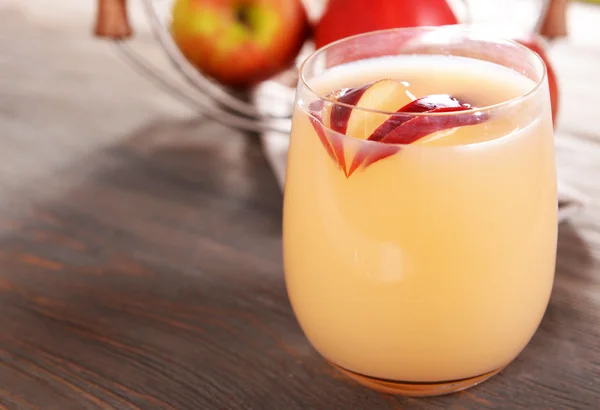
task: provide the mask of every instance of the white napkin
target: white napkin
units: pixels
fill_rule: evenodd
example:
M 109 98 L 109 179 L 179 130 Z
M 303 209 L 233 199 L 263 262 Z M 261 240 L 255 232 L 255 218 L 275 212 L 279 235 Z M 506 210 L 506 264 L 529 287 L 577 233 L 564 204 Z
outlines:
M 252 100 L 261 112 L 267 113 L 273 115 L 283 115 L 290 114 L 293 106 L 294 96 L 295 90 L 291 87 L 283 84 L 277 81 L 266 81 L 254 90 Z M 264 132 L 261 136 L 264 153 L 270 164 L 277 180 L 282 190 L 284 185 L 286 168 L 287 154 L 289 143 L 289 135 L 277 132 Z M 583 195 L 558 180 L 559 224 L 581 210 L 585 202 Z M 275 103 L 273 99 L 276 95 L 277 103 Z

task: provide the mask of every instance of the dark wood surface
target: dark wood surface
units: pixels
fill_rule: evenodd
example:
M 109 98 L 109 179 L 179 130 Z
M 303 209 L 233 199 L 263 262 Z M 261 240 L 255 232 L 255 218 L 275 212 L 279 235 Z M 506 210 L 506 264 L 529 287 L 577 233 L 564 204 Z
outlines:
M 501 374 L 481 386 L 454 396 L 430 399 L 398 399 L 372 392 L 339 376 L 312 350 L 296 323 L 286 297 L 281 265 L 281 194 L 257 144 L 241 136 L 208 137 L 208 124 L 157 124 L 140 132 L 129 145 L 110 147 L 61 172 L 40 190 L 60 192 L 55 198 L 32 202 L 13 194 L 9 205 L 1 209 L 0 266 L 0 401 L 7 409 L 306 409 L 405 409 L 471 409 L 504 408 L 592 409 L 599 397 L 600 333 L 596 291 L 599 283 L 593 260 L 571 224 L 561 228 L 557 284 L 543 324 L 526 351 Z M 150 149 L 153 139 L 163 140 L 166 131 L 173 142 L 190 132 L 203 134 L 202 142 Z M 577 259 L 591 267 L 584 270 L 570 268 Z
M 110 50 L 56 31 L 31 27 L 28 22 L 11 13 L 0 15 L 7 36 L 0 36 L 0 49 L 10 51 L 0 66 L 0 208 L 0 409 L 78 410 L 83 409 L 418 409 L 597 409 L 600 405 L 600 193 L 597 180 L 600 169 L 600 127 L 596 126 L 597 105 L 586 110 L 566 105 L 557 142 L 561 179 L 591 195 L 585 211 L 560 227 L 556 280 L 551 302 L 539 331 L 519 358 L 499 375 L 473 389 L 450 396 L 426 399 L 409 399 L 383 395 L 354 384 L 331 369 L 308 344 L 295 320 L 286 297 L 281 260 L 281 193 L 256 140 L 211 123 L 190 118 L 181 107 L 171 106 L 115 60 Z M 591 97 L 590 86 L 566 90 L 566 101 Z M 590 64 L 569 70 L 573 78 L 594 72 Z M 41 53 L 48 49 L 57 56 L 42 66 Z M 574 61 L 570 58 L 557 68 L 563 71 Z M 591 49 L 583 47 L 579 52 L 589 57 Z M 114 99 L 121 91 L 123 99 L 118 105 Z M 25 36 L 19 48 L 14 43 Z

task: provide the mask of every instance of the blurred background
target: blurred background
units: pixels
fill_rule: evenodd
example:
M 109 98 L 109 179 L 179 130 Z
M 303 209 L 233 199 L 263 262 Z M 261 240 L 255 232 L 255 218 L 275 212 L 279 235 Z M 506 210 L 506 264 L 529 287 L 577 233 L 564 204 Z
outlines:
M 56 170 L 82 158 L 101 147 L 120 143 L 136 130 L 163 119 L 178 121 L 198 117 L 198 108 L 156 87 L 128 64 L 112 42 L 94 37 L 93 30 L 98 9 L 96 1 L 46 0 L 3 0 L 0 5 L 0 132 L 4 140 L 0 154 L 0 171 L 9 174 L 15 169 L 21 170 L 14 177 L 2 179 L 3 189 L 22 188 L 41 181 Z M 596 34 L 600 20 L 600 6 L 598 2 L 569 1 L 565 19 L 567 32 L 546 43 L 546 52 L 557 75 L 559 85 L 568 84 L 560 90 L 560 110 L 557 130 L 588 130 L 587 124 L 595 121 L 597 107 L 578 105 L 574 103 L 600 91 L 589 83 L 597 79 L 597 64 L 600 59 L 600 37 Z M 543 0 L 468 0 L 471 21 L 484 26 L 523 32 L 534 31 Z M 126 4 L 134 34 L 128 41 L 129 46 L 166 76 L 180 82 L 182 76 L 171 65 L 157 41 L 153 36 L 141 1 L 132 0 Z M 326 6 L 324 0 L 304 0 L 311 21 L 315 25 Z M 154 0 L 154 4 L 162 21 L 167 25 L 175 3 L 170 0 Z M 241 132 L 220 124 L 206 125 L 225 135 Z M 460 18 L 464 17 L 463 1 L 449 0 L 450 5 Z M 571 58 L 573 54 L 584 56 L 584 60 Z M 285 147 L 275 151 L 280 155 L 285 155 Z

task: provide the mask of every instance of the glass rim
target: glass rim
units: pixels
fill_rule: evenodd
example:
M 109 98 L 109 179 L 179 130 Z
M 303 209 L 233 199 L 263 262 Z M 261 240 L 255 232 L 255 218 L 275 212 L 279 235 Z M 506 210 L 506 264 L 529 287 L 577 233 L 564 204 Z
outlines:
M 319 100 L 332 104 L 371 113 L 392 116 L 416 117 L 451 116 L 483 113 L 514 106 L 538 92 L 546 80 L 548 74 L 545 62 L 538 53 L 515 40 L 502 36 L 494 35 L 493 31 L 487 32 L 480 28 L 476 28 L 463 24 L 454 25 L 407 27 L 377 30 L 350 36 L 340 39 L 312 52 L 301 64 L 299 68 L 299 78 L 302 85 Z M 541 76 L 528 91 L 510 99 L 495 104 L 472 108 L 465 110 L 433 113 L 429 112 L 392 112 L 366 108 L 340 102 L 316 92 L 310 85 L 305 76 L 306 65 L 330 49 L 357 38 L 374 36 L 396 32 L 429 32 L 447 30 L 465 34 L 471 33 L 476 35 L 475 39 L 486 39 L 491 42 L 508 44 L 528 54 L 532 54 L 542 69 Z M 425 54 L 429 55 L 442 55 L 440 54 Z M 501 64 L 490 62 L 494 64 L 501 65 Z

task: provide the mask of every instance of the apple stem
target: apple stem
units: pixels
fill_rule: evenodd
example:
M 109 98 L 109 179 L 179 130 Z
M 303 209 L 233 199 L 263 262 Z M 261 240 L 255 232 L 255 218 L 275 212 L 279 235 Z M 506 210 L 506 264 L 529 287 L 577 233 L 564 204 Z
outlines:
M 235 14 L 236 16 L 236 21 L 243 25 L 246 29 L 250 29 L 251 28 L 250 24 L 249 15 L 249 9 L 248 5 L 244 4 L 238 7 Z

